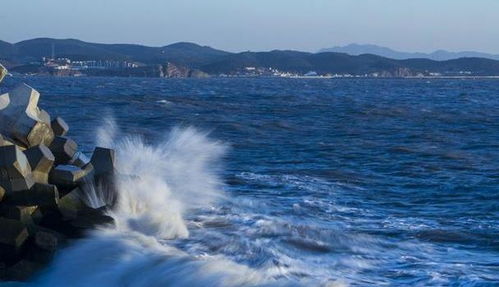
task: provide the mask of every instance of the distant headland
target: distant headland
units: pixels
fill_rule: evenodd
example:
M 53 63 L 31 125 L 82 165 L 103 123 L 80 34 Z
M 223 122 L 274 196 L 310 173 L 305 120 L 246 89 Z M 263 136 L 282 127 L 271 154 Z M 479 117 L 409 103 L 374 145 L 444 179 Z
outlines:
M 499 60 L 476 57 L 469 57 L 440 61 L 422 58 L 404 59 L 394 59 L 372 54 L 350 55 L 346 53 L 325 51 L 314 53 L 286 50 L 277 50 L 265 52 L 248 52 L 233 53 L 191 43 L 177 43 L 161 47 L 151 47 L 134 44 L 105 44 L 91 43 L 73 39 L 38 38 L 13 44 L 0 40 L 0 60 L 13 74 L 32 75 L 77 76 L 159 77 L 169 78 L 204 77 L 372 77 L 402 78 L 417 77 L 499 77 Z

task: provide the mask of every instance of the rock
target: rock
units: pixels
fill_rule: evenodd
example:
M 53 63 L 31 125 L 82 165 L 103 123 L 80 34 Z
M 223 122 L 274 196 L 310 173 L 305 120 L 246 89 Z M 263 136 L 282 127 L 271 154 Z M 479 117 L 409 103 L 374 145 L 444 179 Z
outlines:
M 57 136 L 49 147 L 55 157 L 55 165 L 63 164 L 67 164 L 73 157 L 77 151 L 78 147 L 76 142 L 69 138 L 60 136 Z
M 41 121 L 49 125 L 51 125 L 51 118 L 50 114 L 46 111 L 42 109 L 40 109 L 39 118 Z M 55 137 L 55 134 L 54 135 Z
M 42 231 L 38 231 L 35 235 L 35 242 L 36 246 L 44 250 L 50 251 L 54 251 L 57 249 L 58 243 L 58 238 L 53 234 L 49 232 Z
M 31 217 L 34 224 L 39 224 L 43 218 L 43 214 L 41 210 L 42 207 L 38 207 L 32 214 Z
M 29 279 L 37 272 L 41 269 L 41 265 L 37 263 L 24 259 L 22 259 L 15 264 L 9 268 L 7 270 L 7 277 L 9 280 L 18 281 L 25 281 Z
M 88 164 L 90 161 L 90 159 L 83 153 L 79 151 L 78 152 L 77 151 L 71 160 L 70 160 L 69 164 L 79 167 L 81 167 L 81 168 Z
M 31 216 L 37 208 L 36 206 L 12 206 L 4 204 L 0 206 L 0 215 L 4 217 L 4 218 L 16 220 L 24 223 L 25 224 L 33 224 L 33 220 L 32 220 Z
M 1 203 L 5 195 L 5 190 L 4 188 L 0 186 L 0 201 Z
M 65 121 L 60 117 L 56 117 L 51 123 L 51 126 L 56 136 L 65 136 L 69 130 L 69 127 Z
M 44 116 L 38 107 L 39 93 L 35 90 L 27 85 L 23 84 L 5 94 L 0 95 L 0 132 L 19 142 L 26 147 L 31 147 L 41 143 L 48 145 L 52 142 L 54 135 L 50 125 L 43 121 Z
M 35 232 L 33 237 L 32 242 L 29 247 L 29 254 L 26 258 L 35 262 L 44 264 L 50 262 L 53 258 L 59 246 L 59 238 L 54 233 L 50 231 L 39 230 Z
M 28 238 L 28 231 L 22 222 L 15 220 L 0 218 L 0 258 L 8 260 L 14 258 L 17 254 L 24 243 Z
M 115 150 L 99 147 L 95 147 L 92 157 L 90 161 L 94 167 L 95 171 L 95 175 L 98 176 L 106 174 L 110 174 L 114 173 L 115 167 Z
M 85 206 L 83 209 L 79 210 L 77 218 L 71 221 L 70 222 L 72 226 L 82 231 L 86 230 L 93 229 L 99 226 L 108 225 L 114 224 L 114 219 L 110 216 L 106 215 L 103 209 L 96 209 Z
M 5 146 L 14 145 L 13 141 L 10 139 L 0 134 L 0 146 Z
M 0 147 L 0 184 L 7 192 L 14 191 L 27 190 L 31 188 L 34 183 L 29 162 L 23 152 L 15 145 L 6 146 Z
M 86 178 L 91 176 L 93 173 L 93 167 L 90 163 L 83 168 L 80 168 L 76 166 L 70 165 L 60 165 L 56 167 L 50 172 L 49 177 L 49 182 L 58 186 L 62 188 L 72 188 L 76 187 L 84 182 Z
M 22 256 L 23 258 L 36 263 L 46 264 L 50 262 L 53 258 L 56 253 L 58 248 L 64 247 L 66 241 L 66 237 L 60 233 L 49 229 L 38 226 L 36 226 L 31 234 L 30 238 L 28 239 L 23 247 L 23 251 Z
M 81 199 L 81 189 L 75 188 L 74 190 L 60 198 L 58 208 L 64 219 L 76 219 L 78 215 L 78 211 L 86 207 Z
M 47 184 L 35 183 L 30 190 L 17 191 L 9 192 L 4 200 L 5 204 L 23 206 L 54 206 L 58 204 L 59 198 L 59 193 L 57 187 L 54 185 Z
M 42 144 L 35 146 L 30 148 L 24 151 L 24 155 L 25 154 L 31 167 L 34 181 L 38 183 L 42 183 L 47 184 L 48 182 L 48 175 L 53 166 L 55 159 L 54 155 L 52 153 L 49 148 Z
M 0 82 L 2 82 L 2 81 L 7 74 L 8 72 L 6 68 L 2 65 L 0 63 Z

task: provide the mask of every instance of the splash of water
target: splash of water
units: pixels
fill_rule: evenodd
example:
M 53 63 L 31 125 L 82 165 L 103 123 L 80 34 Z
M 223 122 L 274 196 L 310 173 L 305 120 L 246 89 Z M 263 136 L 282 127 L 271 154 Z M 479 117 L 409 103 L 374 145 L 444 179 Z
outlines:
M 118 129 L 112 120 L 108 120 L 103 128 L 99 130 L 97 142 L 101 145 L 116 148 L 118 176 L 116 180 L 119 193 L 117 203 L 110 214 L 115 220 L 116 226 L 95 231 L 69 248 L 62 251 L 48 271 L 33 283 L 37 286 L 225 286 L 265 285 L 263 277 L 256 271 L 219 256 L 191 256 L 168 244 L 168 239 L 185 238 L 190 235 L 182 215 L 192 210 L 209 207 L 217 200 L 223 198 L 223 185 L 217 174 L 220 160 L 226 149 L 225 144 L 208 139 L 207 134 L 199 132 L 192 128 L 175 128 L 163 141 L 156 145 L 148 145 L 138 137 L 126 137 L 117 142 Z M 98 202 L 106 200 L 96 187 L 91 201 Z

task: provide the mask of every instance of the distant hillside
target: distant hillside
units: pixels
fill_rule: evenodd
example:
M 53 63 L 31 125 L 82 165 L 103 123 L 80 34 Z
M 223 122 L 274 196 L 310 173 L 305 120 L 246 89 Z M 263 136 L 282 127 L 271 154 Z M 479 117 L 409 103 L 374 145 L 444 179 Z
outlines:
M 42 57 L 50 57 L 54 51 L 56 58 L 68 58 L 74 61 L 78 60 L 87 61 L 99 60 L 110 61 L 124 61 L 138 63 L 136 67 L 119 68 L 93 68 L 85 71 L 86 75 L 157 76 L 169 76 L 196 75 L 200 76 L 225 74 L 230 75 L 266 75 L 285 74 L 302 75 L 312 71 L 320 75 L 332 74 L 347 75 L 361 75 L 391 77 L 401 77 L 438 74 L 447 75 L 499 76 L 499 61 L 485 58 L 469 57 L 442 61 L 420 58 L 402 60 L 394 58 L 404 58 L 398 52 L 380 47 L 371 48 L 371 52 L 390 54 L 392 58 L 366 53 L 362 46 L 351 46 L 353 53 L 361 55 L 351 55 L 347 53 L 329 52 L 313 53 L 277 50 L 266 52 L 253 52 L 231 53 L 191 43 L 178 43 L 160 47 L 153 47 L 131 44 L 100 44 L 71 39 L 60 40 L 47 38 L 39 38 L 12 44 L 0 40 L 0 60 L 13 72 L 29 74 L 53 74 L 50 69 L 40 63 Z M 57 74 L 71 75 L 81 70 L 58 70 Z
M 339 46 L 331 48 L 323 49 L 319 52 L 330 52 L 345 53 L 351 55 L 371 54 L 394 59 L 402 59 L 425 58 L 440 61 L 449 60 L 467 57 L 484 58 L 499 60 L 499 55 L 471 51 L 457 52 L 451 52 L 443 50 L 439 50 L 431 53 L 419 53 L 403 52 L 380 46 L 367 44 L 363 45 L 355 44 L 351 44 L 346 46 Z
M 100 44 L 84 42 L 79 40 L 71 39 L 66 39 L 62 40 L 46 38 L 39 38 L 20 42 L 15 44 L 10 44 L 6 42 L 0 42 L 0 59 L 4 59 L 16 63 L 26 63 L 32 61 L 39 61 L 43 57 L 51 57 L 53 48 L 56 57 L 65 57 L 74 60 L 121 60 L 138 61 L 147 64 L 164 63 L 162 62 L 174 61 L 179 64 L 186 65 L 198 66 L 206 64 L 230 53 L 221 51 L 191 43 L 178 43 L 161 47 L 149 47 L 140 45 L 128 44 Z
M 240 71 L 249 66 L 258 67 L 272 67 L 284 71 L 288 71 L 301 74 L 311 71 L 315 71 L 319 74 L 346 74 L 361 75 L 375 73 L 383 73 L 387 76 L 408 76 L 417 73 L 425 73 L 430 72 L 445 74 L 459 74 L 466 71 L 472 72 L 475 75 L 499 75 L 499 61 L 489 59 L 477 58 L 464 58 L 445 61 L 437 61 L 426 59 L 420 59 L 398 60 L 367 54 L 357 56 L 353 56 L 342 53 L 310 53 L 291 51 L 273 51 L 269 52 L 247 52 L 226 56 L 220 60 L 201 67 L 203 71 L 214 74 L 225 73 L 231 73 L 235 71 Z

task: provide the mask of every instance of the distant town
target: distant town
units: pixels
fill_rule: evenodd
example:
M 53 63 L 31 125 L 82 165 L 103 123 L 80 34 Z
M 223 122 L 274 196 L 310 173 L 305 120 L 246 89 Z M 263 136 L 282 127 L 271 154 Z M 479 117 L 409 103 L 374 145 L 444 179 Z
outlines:
M 79 77 L 88 76 L 135 77 L 184 78 L 226 77 L 269 77 L 292 78 L 411 78 L 466 77 L 499 77 L 499 61 L 485 58 L 462 58 L 440 61 L 425 59 L 415 59 L 397 60 L 371 54 L 353 55 L 335 52 L 310 53 L 295 51 L 244 52 L 232 53 L 190 43 L 178 43 L 162 47 L 151 47 L 127 44 L 96 44 L 71 39 L 63 40 L 40 38 L 12 44 L 4 42 L 0 46 L 0 62 L 4 64 L 12 74 Z
M 406 78 L 449 77 L 469 77 L 473 76 L 473 72 L 469 71 L 460 71 L 453 75 L 446 75 L 436 72 L 424 72 L 413 73 L 407 69 L 399 69 L 394 72 L 389 72 L 385 71 L 359 74 L 341 73 L 328 73 L 320 74 L 315 71 L 309 71 L 305 73 L 299 73 L 287 71 L 282 71 L 276 68 L 270 67 L 258 67 L 248 66 L 228 74 L 222 73 L 215 75 L 211 75 L 169 62 L 164 65 L 157 66 L 156 69 L 143 63 L 114 60 L 72 60 L 69 58 L 61 58 L 43 57 L 40 62 L 33 62 L 29 63 L 31 70 L 28 69 L 17 73 L 26 75 L 65 76 L 81 77 L 84 76 L 113 76 L 120 75 L 154 77 L 179 78 L 195 77 L 199 78 L 204 77 L 269 77 L 292 78 L 389 78 L 393 77 Z

